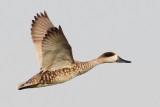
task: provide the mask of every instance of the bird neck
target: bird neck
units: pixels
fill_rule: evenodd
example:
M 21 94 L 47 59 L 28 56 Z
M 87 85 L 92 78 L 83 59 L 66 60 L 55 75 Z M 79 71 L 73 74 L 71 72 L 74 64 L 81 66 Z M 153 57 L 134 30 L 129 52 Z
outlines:
M 99 57 L 90 61 L 88 61 L 92 66 L 92 68 L 98 65 L 103 63 L 102 58 Z
M 77 65 L 79 73 L 81 74 L 85 73 L 94 67 L 102 63 L 103 63 L 101 59 L 102 58 L 97 58 L 90 61 L 82 62 L 77 62 Z

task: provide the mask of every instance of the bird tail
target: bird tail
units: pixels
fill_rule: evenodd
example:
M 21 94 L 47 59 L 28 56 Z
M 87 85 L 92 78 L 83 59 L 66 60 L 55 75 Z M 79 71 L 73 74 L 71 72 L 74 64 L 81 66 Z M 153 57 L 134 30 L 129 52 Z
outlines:
M 25 82 L 23 83 L 21 83 L 17 85 L 17 89 L 20 90 L 28 88 L 33 88 L 37 87 L 38 84 L 28 84 Z

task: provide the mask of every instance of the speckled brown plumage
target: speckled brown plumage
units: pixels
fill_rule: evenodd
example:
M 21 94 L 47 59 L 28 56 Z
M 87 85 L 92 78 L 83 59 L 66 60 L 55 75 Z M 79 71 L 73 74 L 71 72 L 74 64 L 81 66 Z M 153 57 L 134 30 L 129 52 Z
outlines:
M 41 72 L 34 76 L 26 82 L 19 84 L 17 88 L 20 90 L 28 88 L 35 88 L 47 86 L 62 83 L 71 79 L 75 77 L 85 73 L 97 65 L 104 63 L 121 62 L 130 63 L 130 61 L 128 61 L 124 60 L 112 52 L 108 52 L 103 54 L 99 57 L 90 61 L 84 62 L 74 61 L 72 53 L 72 49 L 64 34 L 62 29 L 60 25 L 57 29 L 53 24 L 52 24 L 46 12 L 39 14 L 33 18 L 36 20 L 32 20 L 32 25 L 31 32 L 33 43 L 34 43 L 37 54 L 38 60 L 40 66 Z
M 21 85 L 21 89 L 20 87 L 19 90 L 27 88 L 43 87 L 46 86 L 53 85 L 57 84 L 62 83 L 71 79 L 86 72 L 95 66 L 96 65 L 92 65 L 91 62 L 87 61 L 89 62 L 81 62 L 75 61 L 75 62 L 71 68 L 65 68 L 53 71 L 51 71 L 41 72 L 34 76 L 26 82 Z

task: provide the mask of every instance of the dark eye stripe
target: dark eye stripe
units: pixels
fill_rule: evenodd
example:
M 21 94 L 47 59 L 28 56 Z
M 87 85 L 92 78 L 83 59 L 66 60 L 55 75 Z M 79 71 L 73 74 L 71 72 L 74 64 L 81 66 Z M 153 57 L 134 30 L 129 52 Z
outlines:
M 107 52 L 106 54 L 105 52 L 103 56 L 108 57 L 114 56 L 116 54 L 112 52 Z

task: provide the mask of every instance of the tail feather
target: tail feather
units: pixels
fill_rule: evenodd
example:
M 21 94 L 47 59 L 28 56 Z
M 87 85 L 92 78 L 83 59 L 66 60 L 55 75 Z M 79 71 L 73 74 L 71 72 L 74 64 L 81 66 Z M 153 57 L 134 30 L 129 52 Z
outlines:
M 34 88 L 38 86 L 38 84 L 27 84 L 24 82 L 25 83 L 21 83 L 17 85 L 17 89 L 20 90 L 28 88 Z

